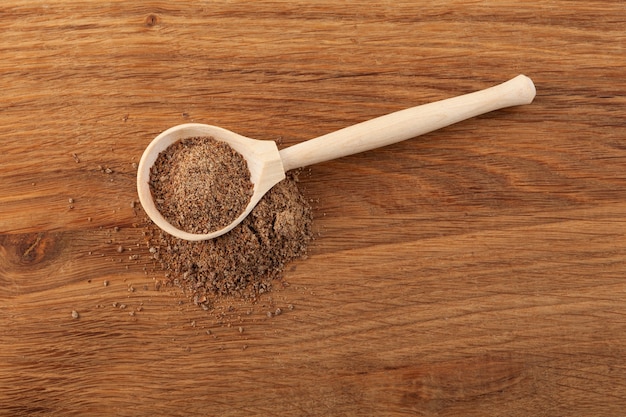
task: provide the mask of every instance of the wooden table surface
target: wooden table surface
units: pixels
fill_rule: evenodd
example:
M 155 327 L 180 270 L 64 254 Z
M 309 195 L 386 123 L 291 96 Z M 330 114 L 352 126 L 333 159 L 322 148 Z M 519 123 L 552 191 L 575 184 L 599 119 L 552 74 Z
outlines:
M 0 413 L 7 416 L 200 416 L 271 415 L 614 416 L 623 413 L 626 402 L 626 7 L 622 1 L 349 2 L 324 1 L 148 1 L 4 0 L 0 10 Z M 135 164 L 152 138 L 169 126 L 192 121 L 218 125 L 257 139 L 279 140 L 286 146 L 396 110 L 489 87 L 522 73 L 533 78 L 538 91 L 534 104 L 494 112 L 403 143 L 311 167 L 302 173 L 301 186 L 314 207 L 316 236 L 307 259 L 290 264 L 284 276 L 289 285 L 264 295 L 254 306 L 225 299 L 223 320 L 194 306 L 176 289 L 156 289 L 154 283 L 164 275 L 149 262 L 140 210 L 136 210 Z M 275 307 L 284 310 L 280 316 L 266 317 Z

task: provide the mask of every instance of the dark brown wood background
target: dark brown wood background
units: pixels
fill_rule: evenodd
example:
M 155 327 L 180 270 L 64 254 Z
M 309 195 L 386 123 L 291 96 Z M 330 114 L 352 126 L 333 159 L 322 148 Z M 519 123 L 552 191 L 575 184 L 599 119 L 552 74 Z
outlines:
M 0 6 L 0 415 L 125 416 L 275 415 L 616 416 L 626 408 L 626 5 L 620 1 L 351 2 L 321 1 L 48 1 L 4 0 Z M 290 264 L 285 277 L 290 286 L 277 289 L 253 306 L 224 300 L 224 320 L 190 305 L 175 289 L 157 290 L 153 283 L 163 275 L 148 260 L 140 211 L 131 207 L 136 198 L 134 165 L 151 139 L 169 126 L 192 121 L 218 125 L 257 139 L 280 140 L 286 146 L 392 111 L 485 88 L 521 73 L 533 78 L 539 94 L 532 105 L 498 111 L 398 145 L 313 166 L 302 174 L 302 188 L 314 204 L 316 237 L 307 259 Z M 271 319 L 265 315 L 277 307 L 284 313 Z

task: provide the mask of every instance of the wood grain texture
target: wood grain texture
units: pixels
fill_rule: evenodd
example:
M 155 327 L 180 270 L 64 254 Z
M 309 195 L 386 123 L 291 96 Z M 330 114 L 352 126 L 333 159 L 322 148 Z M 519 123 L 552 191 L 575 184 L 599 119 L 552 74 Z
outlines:
M 0 7 L 0 395 L 0 416 L 276 415 L 615 416 L 626 407 L 626 129 L 626 6 L 620 1 L 449 2 L 159 1 L 123 2 L 5 0 Z M 502 110 L 399 144 L 311 167 L 300 182 L 314 205 L 317 237 L 307 259 L 293 263 L 285 274 L 290 286 L 277 289 L 253 306 L 225 299 L 222 319 L 194 307 L 174 289 L 156 290 L 154 280 L 162 275 L 149 261 L 136 194 L 134 165 L 151 138 L 172 125 L 193 121 L 218 125 L 253 138 L 279 140 L 284 147 L 392 111 L 488 87 L 523 72 L 538 86 L 533 105 Z M 271 319 L 265 314 L 277 308 L 284 313 Z

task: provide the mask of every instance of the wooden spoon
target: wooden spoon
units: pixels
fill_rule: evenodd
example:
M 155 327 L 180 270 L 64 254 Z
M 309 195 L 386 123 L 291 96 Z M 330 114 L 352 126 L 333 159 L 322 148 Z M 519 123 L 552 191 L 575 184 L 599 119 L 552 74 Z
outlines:
M 140 201 L 149 217 L 164 231 L 179 238 L 194 241 L 211 239 L 230 231 L 250 213 L 266 192 L 283 179 L 286 171 L 400 142 L 484 113 L 507 107 L 531 103 L 535 96 L 535 88 L 531 79 L 522 74 L 504 83 L 479 91 L 399 111 L 370 120 L 303 142 L 279 151 L 275 142 L 248 138 L 219 127 L 194 123 L 175 126 L 163 132 L 152 141 L 143 153 L 138 167 L 137 184 Z M 244 157 L 247 162 L 253 187 L 253 194 L 245 210 L 227 227 L 205 234 L 196 234 L 183 231 L 171 225 L 156 208 L 149 185 L 150 171 L 160 152 L 182 138 L 209 136 L 227 143 Z

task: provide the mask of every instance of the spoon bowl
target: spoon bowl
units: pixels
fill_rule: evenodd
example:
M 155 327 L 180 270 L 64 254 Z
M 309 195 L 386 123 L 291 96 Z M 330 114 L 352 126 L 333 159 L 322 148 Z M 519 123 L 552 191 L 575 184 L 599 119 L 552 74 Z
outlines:
M 138 165 L 137 184 L 139 199 L 148 216 L 164 231 L 178 238 L 194 241 L 211 239 L 227 233 L 240 223 L 254 208 L 261 199 L 272 187 L 285 178 L 285 171 L 373 149 L 406 140 L 475 116 L 503 108 L 531 103 L 536 93 L 532 80 L 524 75 L 520 75 L 504 83 L 479 91 L 399 111 L 351 126 L 298 144 L 279 151 L 275 142 L 252 139 L 216 126 L 192 123 L 175 126 L 159 134 L 146 148 Z M 209 136 L 226 143 L 243 156 L 247 163 L 253 188 L 253 193 L 244 211 L 229 226 L 204 234 L 190 233 L 179 229 L 170 224 L 157 209 L 149 186 L 151 169 L 160 153 L 179 140 L 198 136 Z
M 149 145 L 144 152 L 138 166 L 137 186 L 140 201 L 145 211 L 155 224 L 166 232 L 179 238 L 194 241 L 205 240 L 214 238 L 230 231 L 248 215 L 261 199 L 272 187 L 286 177 L 279 151 L 275 142 L 251 139 L 228 130 L 216 126 L 194 123 L 176 125 L 159 134 Z M 246 208 L 231 224 L 221 229 L 205 234 L 190 233 L 179 229 L 169 223 L 156 207 L 149 185 L 151 169 L 160 153 L 179 140 L 191 137 L 208 137 L 225 142 L 246 160 L 250 174 L 250 181 L 253 185 L 253 193 Z

